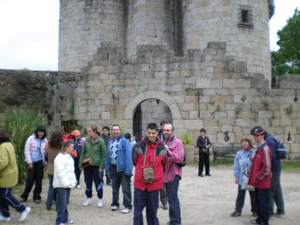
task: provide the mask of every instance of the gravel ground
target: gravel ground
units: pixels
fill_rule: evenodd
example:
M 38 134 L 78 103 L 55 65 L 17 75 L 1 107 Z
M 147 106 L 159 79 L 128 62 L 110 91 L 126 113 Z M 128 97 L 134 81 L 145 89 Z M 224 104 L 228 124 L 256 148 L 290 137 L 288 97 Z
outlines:
M 205 177 L 201 178 L 197 176 L 197 166 L 187 166 L 183 168 L 183 178 L 180 183 L 179 194 L 181 208 L 182 224 L 186 225 L 201 224 L 232 225 L 249 224 L 252 218 L 250 210 L 250 196 L 247 194 L 243 211 L 242 216 L 234 218 L 230 217 L 230 213 L 234 211 L 237 192 L 237 186 L 234 182 L 233 171 L 233 165 L 219 165 L 211 168 L 212 177 Z M 68 208 L 70 219 L 74 220 L 74 224 L 92 225 L 94 224 L 117 225 L 127 225 L 132 224 L 133 218 L 133 212 L 124 216 L 121 212 L 123 205 L 118 211 L 112 212 L 110 208 L 112 197 L 112 193 L 111 186 L 104 185 L 104 204 L 103 208 L 97 208 L 97 199 L 95 193 L 92 200 L 92 204 L 87 207 L 82 207 L 82 203 L 86 200 L 84 192 L 85 188 L 83 177 L 81 179 L 82 189 L 72 189 Z M 278 218 L 270 221 L 270 225 L 289 225 L 300 224 L 300 176 L 299 172 L 287 172 L 283 171 L 281 176 L 281 180 L 285 202 L 286 216 L 284 219 Z M 34 225 L 41 224 L 55 224 L 56 216 L 55 206 L 51 211 L 46 211 L 45 206 L 47 196 L 48 184 L 48 179 L 43 179 L 42 203 L 38 204 L 33 203 L 32 199 L 32 195 L 30 195 L 25 205 L 33 208 L 25 222 L 18 222 L 19 214 L 14 209 L 10 208 L 12 220 L 9 224 L 30 224 Z M 168 222 L 168 210 L 163 210 L 161 204 L 158 211 L 158 216 L 160 223 L 164 225 Z M 24 184 L 14 188 L 14 194 L 17 198 L 23 190 Z M 123 199 L 122 194 L 120 194 L 121 204 Z

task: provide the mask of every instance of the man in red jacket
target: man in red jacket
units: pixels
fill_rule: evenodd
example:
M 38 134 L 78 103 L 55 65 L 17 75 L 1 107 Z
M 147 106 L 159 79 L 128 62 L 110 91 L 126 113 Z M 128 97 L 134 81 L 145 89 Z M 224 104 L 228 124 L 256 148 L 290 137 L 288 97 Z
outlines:
M 136 167 L 135 171 L 134 182 L 134 214 L 133 225 L 139 225 L 143 224 L 143 215 L 142 213 L 145 206 L 146 208 L 146 216 L 148 225 L 158 225 L 159 221 L 157 217 L 157 212 L 159 204 L 159 192 L 163 187 L 164 175 L 164 171 L 163 166 L 167 161 L 167 151 L 161 140 L 157 137 L 158 133 L 158 126 L 154 123 L 150 123 L 147 127 L 146 136 L 133 147 L 133 161 Z M 153 168 L 154 172 L 154 178 L 152 182 L 148 182 L 146 183 L 143 177 L 143 168 Z M 144 160 L 146 156 L 145 167 L 144 164 Z
M 269 225 L 269 217 L 268 210 L 271 180 L 272 156 L 271 150 L 264 140 L 264 129 L 255 127 L 251 131 L 251 133 L 254 137 L 254 139 L 257 144 L 257 148 L 252 164 L 250 168 L 249 179 L 248 184 L 254 186 L 256 189 L 256 194 L 257 212 L 258 216 L 255 220 L 251 220 L 251 224 Z

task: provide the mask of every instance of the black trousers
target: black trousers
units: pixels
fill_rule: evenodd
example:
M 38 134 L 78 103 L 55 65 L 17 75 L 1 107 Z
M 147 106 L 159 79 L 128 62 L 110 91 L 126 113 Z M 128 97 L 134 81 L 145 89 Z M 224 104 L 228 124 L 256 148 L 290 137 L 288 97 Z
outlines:
M 203 153 L 204 152 L 199 152 L 199 162 L 198 175 L 202 175 L 204 166 L 205 163 L 205 175 L 209 175 L 210 173 L 210 169 L 209 154 Z
M 268 209 L 269 205 L 270 189 L 259 189 L 257 188 L 255 189 L 256 193 L 256 201 L 258 210 L 257 211 L 258 217 L 256 220 L 258 224 L 267 225 L 269 225 L 269 216 Z
M 241 190 L 241 185 L 238 185 L 238 192 L 236 202 L 236 206 L 235 210 L 241 214 L 244 204 L 246 192 L 245 190 Z M 250 198 L 251 202 L 251 211 L 253 212 L 257 212 L 256 197 L 256 192 L 254 191 L 249 191 Z
M 33 200 L 41 200 L 41 195 L 42 188 L 43 170 L 43 161 L 41 160 L 37 162 L 34 162 L 33 165 L 33 169 L 27 169 L 27 177 L 25 189 L 21 196 L 22 199 L 27 200 L 29 193 L 30 193 L 34 183 L 35 183 L 35 188 L 33 194 Z
M 80 183 L 80 179 L 81 171 L 78 166 L 79 164 L 79 157 L 75 157 L 77 158 L 74 158 L 74 161 L 75 173 L 77 181 L 77 185 L 81 184 Z

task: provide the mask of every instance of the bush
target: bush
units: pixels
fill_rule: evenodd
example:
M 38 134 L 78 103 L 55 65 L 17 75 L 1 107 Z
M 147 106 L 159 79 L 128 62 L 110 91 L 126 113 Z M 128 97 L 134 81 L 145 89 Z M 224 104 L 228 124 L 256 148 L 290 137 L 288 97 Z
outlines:
M 0 118 L 0 128 L 5 129 L 10 136 L 10 139 L 13 144 L 15 148 L 16 158 L 19 171 L 19 182 L 25 182 L 27 173 L 27 165 L 24 160 L 24 147 L 27 139 L 35 130 L 37 126 L 42 125 L 46 125 L 47 122 L 42 113 L 22 107 L 18 108 L 14 107 L 7 107 L 4 111 L 3 117 Z
M 191 135 L 187 132 L 184 132 L 182 140 L 184 146 L 192 146 L 193 144 Z
M 22 102 L 19 96 L 16 92 L 16 91 L 13 90 L 11 91 L 6 95 L 5 95 L 3 100 L 7 105 L 12 106 L 19 106 L 21 103 Z

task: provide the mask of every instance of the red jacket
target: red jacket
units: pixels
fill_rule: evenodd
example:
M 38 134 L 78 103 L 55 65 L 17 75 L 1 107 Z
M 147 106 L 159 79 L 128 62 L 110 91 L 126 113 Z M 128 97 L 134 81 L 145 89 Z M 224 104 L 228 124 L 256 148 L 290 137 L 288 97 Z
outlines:
M 271 150 L 265 141 L 260 147 L 259 145 L 256 151 L 252 164 L 250 168 L 249 179 L 248 184 L 260 189 L 266 189 L 270 188 L 271 182 L 271 177 L 272 159 L 272 155 Z
M 145 190 L 147 187 L 147 191 L 153 191 L 162 189 L 163 187 L 164 171 L 163 166 L 167 161 L 167 151 L 164 146 L 161 140 L 157 138 L 156 142 L 152 145 L 145 136 L 143 139 L 136 144 L 133 148 L 133 161 L 136 167 L 135 170 L 134 183 L 134 187 L 141 190 Z M 146 143 L 148 144 L 147 155 L 145 166 L 145 168 L 153 167 L 154 149 L 157 148 L 156 153 L 154 173 L 155 177 L 152 183 L 145 183 L 143 176 L 143 166 L 145 153 Z

